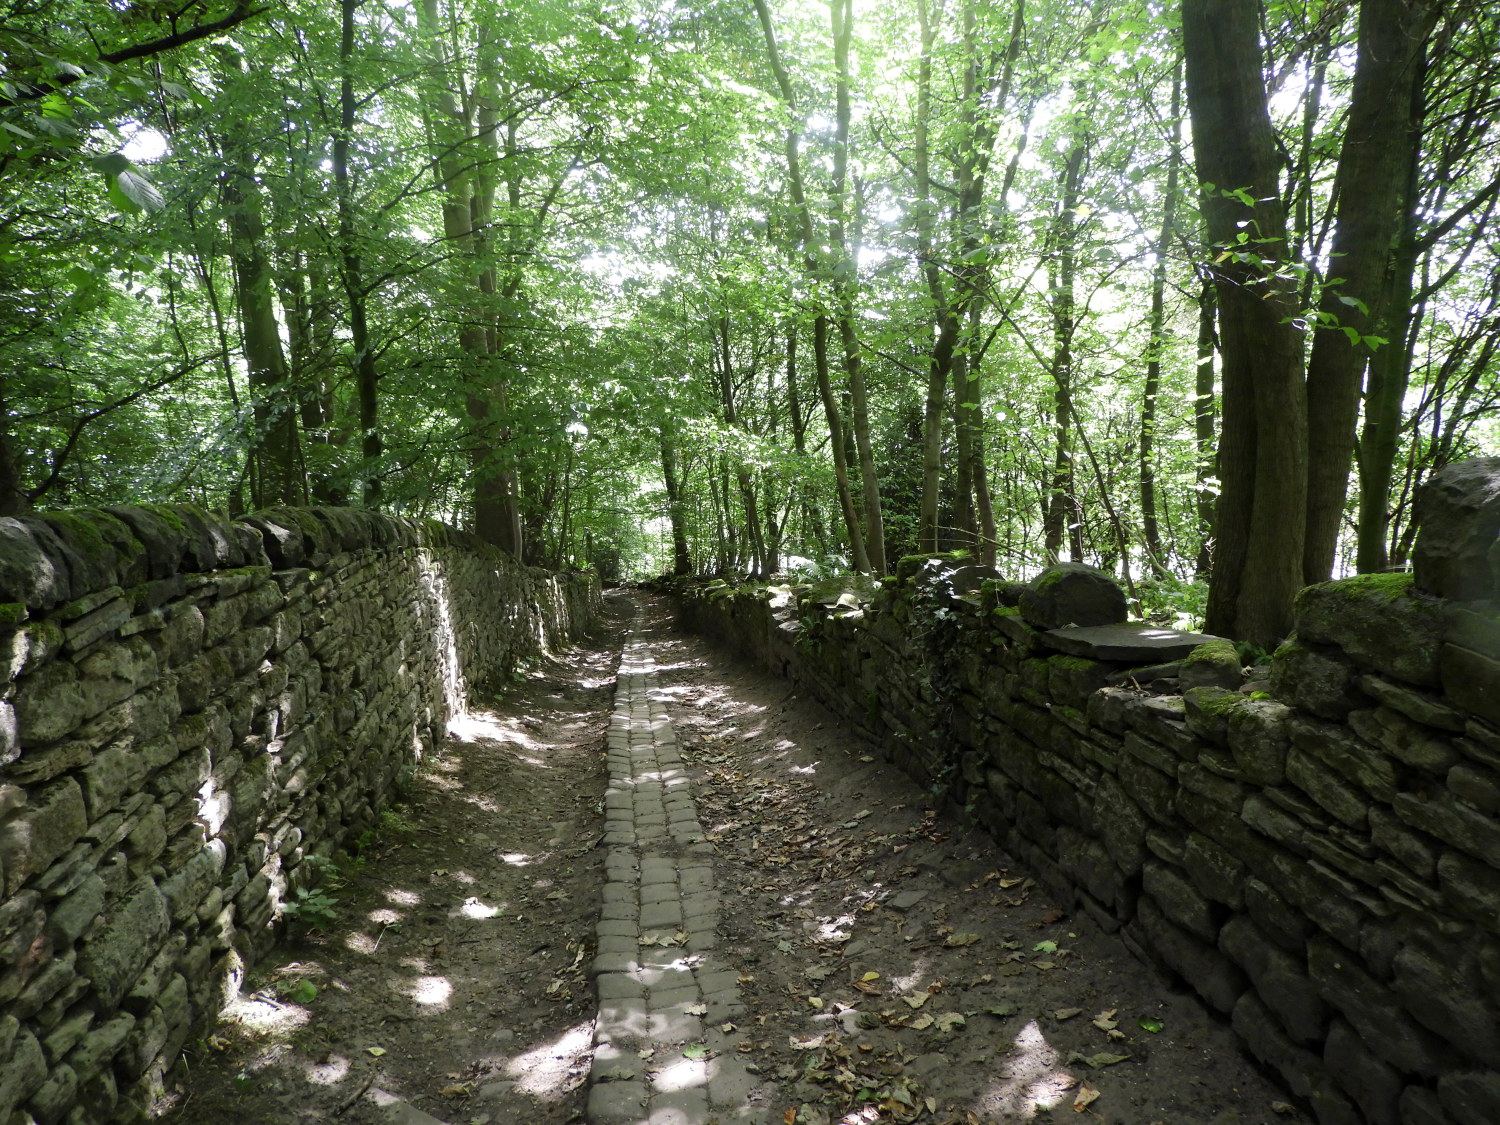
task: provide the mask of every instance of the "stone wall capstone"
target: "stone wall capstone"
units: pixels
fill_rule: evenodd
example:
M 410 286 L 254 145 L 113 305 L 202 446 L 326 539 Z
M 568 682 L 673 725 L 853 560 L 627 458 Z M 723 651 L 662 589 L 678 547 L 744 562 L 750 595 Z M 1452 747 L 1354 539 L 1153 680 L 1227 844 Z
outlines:
M 1451 466 L 1423 492 L 1415 575 L 1363 576 L 1307 588 L 1296 602 L 1296 631 L 1265 668 L 1243 675 L 1227 642 L 1134 624 L 1053 628 L 1069 607 L 995 580 L 970 593 L 948 560 L 908 559 L 879 591 L 703 585 L 680 591 L 681 622 L 756 657 L 859 727 L 914 779 L 981 824 L 1067 906 L 1115 933 L 1142 959 L 1170 970 L 1234 1026 L 1246 1048 L 1312 1106 L 1323 1125 L 1495 1125 L 1500 1115 L 1500 458 Z M 1045 574 L 1035 586 L 1062 588 Z
M 0 705 L 0 1120 L 75 1125 L 143 1119 L 188 1038 L 208 1026 L 253 960 L 273 943 L 280 901 L 337 850 L 367 830 L 419 760 L 438 746 L 469 689 L 582 631 L 598 608 L 600 591 L 593 577 L 540 572 L 452 528 L 349 509 L 276 509 L 231 522 L 187 506 L 144 505 L 0 519 L 0 648 L 9 662 Z

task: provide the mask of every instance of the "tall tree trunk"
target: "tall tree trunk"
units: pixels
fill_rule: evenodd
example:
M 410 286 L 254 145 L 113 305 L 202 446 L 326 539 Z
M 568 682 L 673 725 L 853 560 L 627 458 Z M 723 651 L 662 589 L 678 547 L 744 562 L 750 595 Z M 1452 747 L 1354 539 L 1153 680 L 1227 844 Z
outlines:
M 1088 145 L 1084 138 L 1075 138 L 1068 153 L 1061 176 L 1061 190 L 1053 232 L 1049 266 L 1054 346 L 1051 374 L 1054 385 L 1055 444 L 1051 485 L 1044 516 L 1044 547 L 1050 559 L 1059 559 L 1065 534 L 1069 541 L 1072 562 L 1082 561 L 1081 517 L 1076 496 L 1076 477 L 1071 437 L 1073 365 L 1073 338 L 1076 328 L 1075 292 L 1077 221 L 1076 215 Z
M 1208 482 L 1218 480 L 1220 474 L 1218 448 L 1215 438 L 1216 421 L 1215 370 L 1216 310 L 1215 283 L 1209 275 L 1202 280 L 1198 306 L 1198 328 L 1195 355 L 1194 427 L 1195 431 L 1195 484 L 1194 503 L 1199 535 L 1199 548 L 1195 562 L 1195 576 L 1201 581 L 1209 579 L 1212 564 L 1215 512 L 1215 490 Z
M 682 500 L 681 485 L 678 476 L 675 437 L 664 422 L 660 430 L 659 445 L 663 476 L 668 503 L 668 514 L 673 546 L 673 575 L 685 576 L 693 572 L 687 534 L 685 508 Z
M 1437 4 L 1416 0 L 1360 0 L 1358 50 L 1349 113 L 1334 185 L 1337 206 L 1329 269 L 1322 293 L 1307 372 L 1308 450 L 1307 522 L 1302 579 L 1309 585 L 1331 577 L 1348 485 L 1363 371 L 1370 354 L 1367 336 L 1388 335 L 1390 287 L 1387 283 L 1405 227 L 1419 149 L 1426 45 L 1437 18 Z
M 850 49 L 853 27 L 852 0 L 831 0 L 836 80 L 836 124 L 833 159 L 833 239 L 836 255 L 833 272 L 837 301 L 837 320 L 851 402 L 851 426 L 855 440 L 861 485 L 863 528 L 866 554 L 872 571 L 879 576 L 887 572 L 880 493 L 871 438 L 867 390 L 855 320 L 855 295 L 857 288 L 857 255 L 851 248 L 848 227 L 848 167 L 851 144 Z
M 223 188 L 243 346 L 253 407 L 253 433 L 251 439 L 251 499 L 254 507 L 306 503 L 306 493 L 298 468 L 296 412 L 273 294 L 273 272 L 269 261 L 259 185 L 255 178 L 253 157 L 241 138 L 229 139 Z
M 814 322 L 814 364 L 816 379 L 830 434 L 830 456 L 835 474 L 836 488 L 855 570 L 865 573 L 871 572 L 871 564 L 851 490 L 845 454 L 844 430 L 829 373 L 828 356 L 828 315 L 820 308 Z M 798 108 L 790 77 L 782 61 L 767 0 L 753 0 L 766 42 L 768 55 L 789 120 L 785 136 L 785 148 L 788 171 L 788 190 L 798 221 L 806 271 L 811 277 L 819 270 L 817 243 L 811 210 L 806 199 L 802 178 L 800 153 L 801 133 L 797 120 Z
M 367 506 L 378 505 L 382 496 L 381 463 L 383 444 L 379 429 L 378 402 L 378 374 L 367 318 L 368 293 L 366 289 L 349 166 L 349 151 L 356 120 L 356 103 L 353 80 L 354 15 L 362 0 L 341 0 L 340 64 L 341 68 L 340 119 L 331 152 L 336 187 L 339 241 L 344 292 L 348 304 L 361 437 L 363 500 Z
M 1167 262 L 1174 239 L 1179 179 L 1182 69 L 1180 58 L 1173 74 L 1170 120 L 1173 132 L 1162 210 L 1162 223 L 1154 251 L 1144 392 L 1139 445 L 1139 470 L 1142 529 L 1148 564 L 1154 577 L 1163 578 L 1167 571 L 1158 520 L 1155 455 L 1159 395 L 1161 386 L 1162 353 L 1165 347 L 1165 296 L 1167 285 Z
M 1199 179 L 1207 185 L 1203 206 L 1210 243 L 1223 248 L 1213 265 L 1219 302 L 1223 382 L 1222 471 L 1207 621 L 1208 630 L 1271 647 L 1291 631 L 1293 598 L 1301 586 L 1307 491 L 1307 414 L 1295 301 L 1277 271 L 1287 252 L 1285 218 L 1278 193 L 1279 160 L 1264 87 L 1258 0 L 1183 0 L 1182 12 L 1187 94 Z

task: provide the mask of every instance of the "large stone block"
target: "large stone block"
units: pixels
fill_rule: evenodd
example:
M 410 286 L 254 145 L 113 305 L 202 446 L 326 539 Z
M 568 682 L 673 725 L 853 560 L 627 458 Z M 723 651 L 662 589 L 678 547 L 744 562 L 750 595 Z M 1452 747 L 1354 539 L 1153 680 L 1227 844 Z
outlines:
M 82 836 L 88 825 L 82 791 L 76 781 L 67 777 L 29 795 L 27 806 L 16 816 L 0 826 L 0 868 L 4 877 L 5 895 L 13 895 L 30 878 L 43 872 Z
M 1409 683 L 1426 686 L 1436 684 L 1438 652 L 1445 630 L 1442 601 L 1413 587 L 1410 575 L 1400 574 L 1360 575 L 1305 588 L 1296 599 L 1296 635 L 1302 640 L 1331 646 L 1350 656 L 1358 665 Z
M 1101 570 L 1078 563 L 1062 563 L 1046 569 L 1032 581 L 1021 595 L 1019 605 L 1023 617 L 1028 624 L 1042 630 L 1057 629 L 1070 625 L 1081 627 L 1111 625 L 1126 621 L 1127 607 L 1124 592 L 1112 578 Z
M 1436 596 L 1458 600 L 1480 600 L 1500 596 L 1500 557 L 1495 548 L 1500 536 L 1500 458 L 1490 457 L 1452 463 L 1434 475 L 1419 492 L 1416 509 L 1419 532 L 1413 552 L 1414 577 L 1419 588 Z
M 170 919 L 165 902 L 154 882 L 147 878 L 139 879 L 124 902 L 109 913 L 105 924 L 82 949 L 79 958 L 80 970 L 92 981 L 105 1004 L 111 1008 L 116 1008 L 139 974 L 156 954 L 169 929 Z

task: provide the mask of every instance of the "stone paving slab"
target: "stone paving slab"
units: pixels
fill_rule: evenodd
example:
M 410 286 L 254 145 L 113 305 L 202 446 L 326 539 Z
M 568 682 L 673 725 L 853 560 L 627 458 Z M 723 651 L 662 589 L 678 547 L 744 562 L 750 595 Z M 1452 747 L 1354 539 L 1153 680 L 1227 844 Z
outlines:
M 716 955 L 720 898 L 714 888 L 711 844 L 706 841 L 648 647 L 631 639 L 623 649 L 607 743 L 610 781 L 605 797 L 606 882 L 592 970 L 599 999 L 587 1111 L 589 1125 L 770 1125 L 774 1108 L 763 1101 L 760 1081 L 735 1054 L 722 1028 L 746 1011 L 736 984 L 738 974 Z

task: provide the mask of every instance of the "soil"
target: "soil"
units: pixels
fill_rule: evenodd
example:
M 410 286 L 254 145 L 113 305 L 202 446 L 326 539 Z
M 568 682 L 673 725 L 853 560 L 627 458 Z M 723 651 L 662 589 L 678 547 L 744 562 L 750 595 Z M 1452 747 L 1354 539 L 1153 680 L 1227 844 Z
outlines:
M 195 1048 L 168 1120 L 174 1124 L 315 1122 L 390 1125 L 392 1097 L 453 1125 L 547 1125 L 584 1119 L 594 1003 L 587 975 L 603 879 L 604 737 L 621 637 L 638 601 L 704 826 L 718 850 L 714 883 L 722 889 L 721 956 L 737 968 L 748 1015 L 723 1028 L 760 1079 L 772 1120 L 820 1125 L 915 1121 L 937 1125 L 1077 1119 L 1125 1125 L 1306 1125 L 1308 1117 L 1243 1057 L 1230 1030 L 1186 991 L 1138 962 L 1088 920 L 1063 913 L 985 836 L 938 814 L 935 801 L 817 705 L 702 639 L 673 632 L 668 603 L 640 592 L 611 594 L 599 630 L 581 646 L 533 668 L 473 712 L 360 855 L 343 863 L 331 919 L 274 952 L 213 1035 Z

